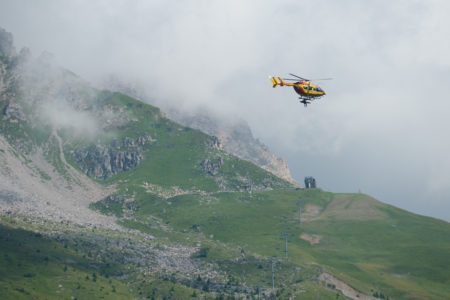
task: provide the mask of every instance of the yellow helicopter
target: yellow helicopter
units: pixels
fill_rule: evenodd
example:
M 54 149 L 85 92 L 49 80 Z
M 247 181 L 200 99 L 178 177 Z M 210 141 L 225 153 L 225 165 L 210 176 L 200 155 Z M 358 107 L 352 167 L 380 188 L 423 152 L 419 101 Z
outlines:
M 293 73 L 288 74 L 297 78 L 289 78 L 273 77 L 269 76 L 274 88 L 278 86 L 292 86 L 296 92 L 296 93 L 300 95 L 299 99 L 301 100 L 300 102 L 304 104 L 305 108 L 309 104 L 314 100 L 326 95 L 325 91 L 315 84 L 311 83 L 311 80 L 298 76 Z M 333 78 L 323 78 L 321 79 L 314 79 L 317 80 L 330 80 Z M 295 81 L 294 83 L 286 82 L 284 81 Z

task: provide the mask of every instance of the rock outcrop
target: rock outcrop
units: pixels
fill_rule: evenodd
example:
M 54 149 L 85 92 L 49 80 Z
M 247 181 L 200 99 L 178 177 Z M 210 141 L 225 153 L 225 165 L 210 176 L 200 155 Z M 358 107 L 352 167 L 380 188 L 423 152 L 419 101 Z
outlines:
M 219 157 L 216 161 L 212 161 L 208 159 L 203 160 L 201 163 L 202 170 L 206 173 L 213 176 L 218 174 L 219 170 L 223 165 L 224 162 L 222 157 Z
M 104 180 L 115 175 L 126 171 L 138 166 L 144 157 L 144 146 L 149 144 L 153 141 L 150 136 L 144 136 L 133 139 L 126 137 L 121 140 L 114 140 L 108 145 L 93 145 L 89 147 L 76 149 L 73 153 L 73 158 L 76 163 L 89 177 Z

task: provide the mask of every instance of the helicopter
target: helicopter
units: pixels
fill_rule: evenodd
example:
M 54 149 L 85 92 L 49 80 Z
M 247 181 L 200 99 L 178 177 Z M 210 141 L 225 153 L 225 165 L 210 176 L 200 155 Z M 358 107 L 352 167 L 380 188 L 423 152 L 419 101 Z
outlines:
M 305 107 L 313 101 L 326 95 L 325 91 L 315 84 L 311 83 L 311 80 L 298 76 L 294 74 L 290 73 L 290 75 L 297 78 L 284 78 L 272 76 L 269 76 L 274 88 L 278 86 L 292 86 L 297 94 L 301 95 L 299 98 L 301 103 L 303 103 Z M 317 80 L 330 80 L 333 78 L 323 78 L 321 79 L 314 79 Z M 284 81 L 295 81 L 294 83 L 286 82 Z

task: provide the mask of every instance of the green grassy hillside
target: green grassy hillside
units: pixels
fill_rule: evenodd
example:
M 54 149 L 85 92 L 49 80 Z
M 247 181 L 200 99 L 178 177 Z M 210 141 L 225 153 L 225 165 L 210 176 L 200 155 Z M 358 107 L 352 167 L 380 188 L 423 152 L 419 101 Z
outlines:
M 365 295 L 383 294 L 393 299 L 446 299 L 450 293 L 449 284 L 450 272 L 447 267 L 450 263 L 450 225 L 446 222 L 413 214 L 379 202 L 365 195 L 357 194 L 336 194 L 315 190 L 278 189 L 279 190 L 248 193 L 242 192 L 211 193 L 207 195 L 190 194 L 176 196 L 164 199 L 143 191 L 129 205 L 134 207 L 133 217 L 123 221 L 125 225 L 158 235 L 159 228 L 148 221 L 149 216 L 164 220 L 167 226 L 180 233 L 179 240 L 192 234 L 203 237 L 208 253 L 204 258 L 229 269 L 231 273 L 248 283 L 257 284 L 261 277 L 266 277 L 265 285 L 270 284 L 267 267 L 257 268 L 271 257 L 276 256 L 284 260 L 279 273 L 286 287 L 309 276 L 313 277 L 323 271 L 331 273 Z M 247 254 L 260 258 L 248 263 L 245 275 L 231 261 Z M 285 254 L 284 241 L 281 236 L 282 231 L 289 233 L 288 244 L 288 259 L 284 258 Z M 302 267 L 304 273 L 298 277 L 288 274 L 295 267 Z M 302 203 L 301 225 L 299 221 L 297 201 Z M 108 211 L 107 202 L 97 204 L 104 212 Z M 239 251 L 224 250 L 222 245 Z

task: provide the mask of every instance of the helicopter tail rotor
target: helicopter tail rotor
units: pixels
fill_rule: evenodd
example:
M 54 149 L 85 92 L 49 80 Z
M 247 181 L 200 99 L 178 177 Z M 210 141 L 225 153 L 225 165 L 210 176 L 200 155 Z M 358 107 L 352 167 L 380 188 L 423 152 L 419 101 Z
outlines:
M 273 88 L 277 87 L 278 85 L 280 86 L 284 86 L 285 84 L 284 80 L 280 77 L 276 77 L 272 76 L 274 77 L 269 76 L 269 78 L 271 81 L 273 85 Z

